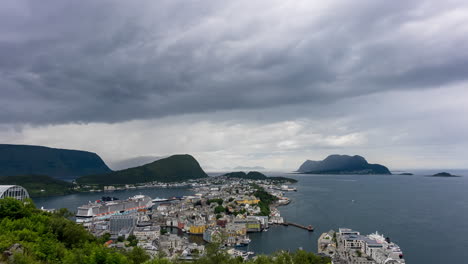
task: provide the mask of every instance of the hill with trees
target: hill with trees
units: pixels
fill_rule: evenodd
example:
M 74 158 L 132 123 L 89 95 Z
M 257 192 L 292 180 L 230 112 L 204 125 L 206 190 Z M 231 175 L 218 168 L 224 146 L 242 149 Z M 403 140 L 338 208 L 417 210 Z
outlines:
M 161 182 L 177 182 L 208 177 L 207 175 L 200 166 L 196 159 L 190 155 L 184 154 L 182 155 L 175 155 L 155 161 L 145 165 L 118 171 L 103 174 L 83 176 L 78 178 L 77 182 L 81 184 L 113 185 L 118 184 L 132 184 L 150 182 L 156 181 Z
M 221 175 L 230 178 L 246 179 L 251 180 L 269 180 L 287 182 L 293 183 L 297 182 L 297 180 L 285 177 L 268 177 L 264 174 L 256 171 L 251 171 L 247 173 L 246 173 L 242 171 L 238 171 L 236 172 L 232 172 Z
M 35 175 L 47 175 L 56 178 L 75 178 L 79 176 L 94 174 L 99 174 L 111 172 L 109 168 L 97 154 L 85 151 L 50 148 L 42 146 L 20 145 L 0 144 L 0 176 Z

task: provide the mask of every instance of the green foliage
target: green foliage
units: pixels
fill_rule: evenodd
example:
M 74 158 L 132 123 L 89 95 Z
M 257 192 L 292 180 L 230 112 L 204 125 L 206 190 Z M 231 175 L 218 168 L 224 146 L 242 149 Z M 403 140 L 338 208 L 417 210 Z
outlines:
M 129 246 L 135 247 L 136 245 L 137 247 L 138 240 L 135 235 L 130 235 L 127 239 L 128 243 L 129 241 Z
M 8 250 L 15 244 L 19 244 L 24 249 L 21 251 L 17 251 L 9 261 L 13 263 L 86 263 L 94 264 L 101 263 L 128 263 L 127 257 L 113 250 L 104 247 L 102 243 L 94 237 L 81 226 L 65 218 L 59 213 L 52 214 L 35 209 L 34 204 L 30 201 L 23 202 L 10 198 L 0 200 L 0 252 Z M 0 263 L 4 260 L 2 255 L 0 253 Z
M 224 201 L 222 201 L 224 200 L 220 198 L 217 198 L 213 199 L 208 199 L 206 203 L 209 205 L 212 203 L 218 203 L 218 205 L 222 205 Z
M 174 155 L 167 158 L 158 160 L 152 163 L 141 166 L 99 175 L 90 175 L 81 177 L 76 180 L 80 184 L 97 184 L 102 185 L 125 184 L 130 184 L 150 182 L 156 181 L 161 182 L 175 182 L 208 177 L 199 164 L 191 155 Z
M 270 213 L 270 205 L 278 200 L 278 198 L 272 195 L 267 192 L 261 187 L 257 185 L 253 185 L 253 187 L 257 189 L 254 193 L 255 197 L 259 198 L 260 202 L 258 203 L 258 207 L 259 205 L 261 211 L 260 215 L 264 216 L 268 216 Z
M 34 205 L 32 201 L 32 200 L 29 199 L 24 202 L 15 199 L 10 197 L 8 197 L 4 199 L 0 199 L 0 219 L 4 218 L 8 218 L 19 219 L 25 217 L 29 217 L 33 212 L 37 210 Z
M 48 176 L 42 175 L 23 175 L 21 176 L 8 176 L 0 177 L 0 185 L 19 185 L 25 188 L 28 192 L 31 197 L 37 197 L 55 195 L 63 195 L 73 193 L 74 191 L 72 188 L 73 184 L 68 182 L 52 178 Z
M 214 212 L 215 214 L 219 214 L 224 212 L 226 211 L 226 207 L 225 209 L 222 205 L 217 205 L 219 206 L 215 207 Z
M 150 257 L 146 252 L 145 250 L 139 247 L 134 247 L 132 250 L 127 253 L 127 258 L 129 259 L 130 263 L 136 264 L 140 264 L 145 262 L 149 260 L 150 258 Z

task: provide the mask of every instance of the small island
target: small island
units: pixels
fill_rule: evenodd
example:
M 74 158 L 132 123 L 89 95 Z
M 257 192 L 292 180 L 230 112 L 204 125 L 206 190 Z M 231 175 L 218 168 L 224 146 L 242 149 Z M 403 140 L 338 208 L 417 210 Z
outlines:
M 303 163 L 297 171 L 297 172 L 307 174 L 345 174 L 349 175 L 354 174 L 391 174 L 388 168 L 382 165 L 378 164 L 369 164 L 364 157 L 356 155 L 355 156 L 343 155 L 331 155 L 321 161 L 316 161 L 308 160 Z
M 415 175 L 413 173 L 403 172 L 405 173 L 400 173 L 397 175 L 406 175 L 410 176 Z
M 427 177 L 460 177 L 462 176 L 454 175 L 453 175 L 447 172 L 439 172 L 441 173 L 437 173 L 433 175 Z

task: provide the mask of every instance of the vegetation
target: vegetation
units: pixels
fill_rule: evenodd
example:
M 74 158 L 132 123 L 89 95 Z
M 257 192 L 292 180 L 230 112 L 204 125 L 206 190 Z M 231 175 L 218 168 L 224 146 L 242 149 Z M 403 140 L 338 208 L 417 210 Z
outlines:
M 220 198 L 216 198 L 214 199 L 209 199 L 207 200 L 207 204 L 210 205 L 212 203 L 218 203 L 218 205 L 222 205 L 224 201 L 222 201 L 224 200 Z
M 247 173 L 241 171 L 237 171 L 239 172 L 233 172 L 227 173 L 221 176 L 225 176 L 229 178 L 249 179 L 250 180 L 270 180 L 284 182 L 288 182 L 293 183 L 297 182 L 297 180 L 289 178 L 283 177 L 268 177 L 262 173 L 255 171 L 251 171 Z
M 174 155 L 167 158 L 161 159 L 146 165 L 141 166 L 99 175 L 90 175 L 81 177 L 76 180 L 80 184 L 93 184 L 104 185 L 127 184 L 132 184 L 150 182 L 156 181 L 161 182 L 175 182 L 208 177 L 199 164 L 191 155 Z
M 28 192 L 31 197 L 49 196 L 56 195 L 63 195 L 73 193 L 74 191 L 72 188 L 73 184 L 68 182 L 52 178 L 48 176 L 42 175 L 24 175 L 22 176 L 8 176 L 0 177 L 0 185 L 19 185 L 27 189 Z
M 270 205 L 277 201 L 278 199 L 277 197 L 272 195 L 264 190 L 264 188 L 255 184 L 253 186 L 256 190 L 253 195 L 259 199 L 261 201 L 258 203 L 258 207 L 259 205 L 261 211 L 260 215 L 265 216 L 269 216 L 270 214 Z
M 217 205 L 219 206 L 215 207 L 214 212 L 215 214 L 219 214 L 224 212 L 226 211 L 226 207 L 225 209 L 222 205 Z
M 0 144 L 0 176 L 35 175 L 47 175 L 56 178 L 73 178 L 85 175 L 106 173 L 111 171 L 108 167 L 98 155 L 94 153 L 83 151 L 59 149 L 45 147 L 41 146 L 19 145 Z
M 138 247 L 129 248 L 129 250 L 118 250 L 105 247 L 104 243 L 109 239 L 108 235 L 101 238 L 95 238 L 81 226 L 63 217 L 68 215 L 66 210 L 60 210 L 56 213 L 49 213 L 37 210 L 31 200 L 23 202 L 10 198 L 0 199 L 0 263 L 55 264 L 63 263 L 68 264 L 82 263 L 93 264 L 122 264 L 126 263 L 135 264 L 181 264 L 186 262 L 166 259 L 161 255 L 152 260 L 144 250 Z M 256 260 L 244 261 L 240 258 L 233 258 L 228 255 L 225 250 L 221 250 L 217 244 L 208 244 L 205 255 L 190 263 L 199 264 L 236 264 L 240 263 L 255 264 L 319 264 L 330 263 L 330 259 L 321 257 L 304 251 L 297 251 L 293 253 L 281 252 L 271 256 L 259 256 Z M 137 239 L 128 238 L 133 242 Z

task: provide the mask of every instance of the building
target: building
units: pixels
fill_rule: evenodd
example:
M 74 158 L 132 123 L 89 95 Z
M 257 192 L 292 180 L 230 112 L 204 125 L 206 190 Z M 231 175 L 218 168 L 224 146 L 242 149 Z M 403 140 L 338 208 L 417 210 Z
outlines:
M 247 198 L 237 199 L 236 198 L 235 202 L 240 205 L 243 204 L 247 204 L 252 205 L 257 204 L 261 201 L 259 199 L 252 197 L 245 197 Z
M 14 198 L 22 201 L 28 198 L 29 198 L 29 194 L 26 189 L 20 186 L 16 185 L 0 185 L 0 199 L 2 199 L 8 197 Z
M 115 215 L 110 217 L 109 223 L 109 227 L 111 235 L 128 237 L 128 236 L 133 230 L 136 224 L 136 219 L 134 215 Z
M 139 241 L 149 241 L 151 242 L 159 238 L 161 230 L 160 226 L 143 226 L 139 227 L 136 227 L 133 232 L 133 233 Z
M 218 242 L 222 239 L 222 235 L 220 230 L 217 228 L 209 227 L 211 228 L 206 229 L 203 234 L 203 240 L 210 243 L 214 241 Z

